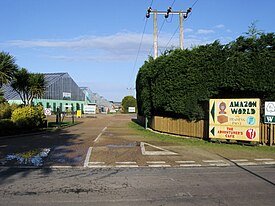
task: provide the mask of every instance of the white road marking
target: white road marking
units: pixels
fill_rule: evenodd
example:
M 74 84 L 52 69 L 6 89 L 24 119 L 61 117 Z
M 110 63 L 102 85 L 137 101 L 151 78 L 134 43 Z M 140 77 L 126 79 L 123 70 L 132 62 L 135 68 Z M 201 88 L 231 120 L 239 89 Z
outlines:
M 275 161 L 271 161 L 273 162 L 264 162 L 264 164 L 271 165 L 275 164 Z
M 132 164 L 138 164 L 135 162 L 116 162 L 116 164 L 122 164 L 123 166 L 123 164 L 127 165 Z
M 101 165 L 90 165 L 86 167 L 91 168 L 104 168 L 109 167 L 111 166 Z
M 95 142 L 101 137 L 102 133 L 100 133 L 94 141 Z
M 166 155 L 177 155 L 177 153 L 173 152 L 170 151 L 159 147 L 154 145 L 148 144 L 150 143 L 141 142 L 140 144 L 142 155 L 149 155 L 153 156 Z M 146 151 L 145 146 L 146 145 L 147 145 L 156 149 L 160 150 L 162 151 Z
M 103 130 L 101 132 L 94 141 L 95 142 L 101 137 L 103 133 L 107 128 L 106 126 L 104 129 L 103 127 Z
M 191 163 L 195 163 L 195 161 L 175 161 L 175 162 L 180 164 Z
M 203 165 L 199 164 L 180 164 L 180 167 L 200 167 Z
M 163 161 L 147 161 L 148 164 L 165 164 L 167 162 Z
M 88 149 L 84 163 L 84 167 L 88 167 L 89 160 L 91 155 L 92 149 L 92 147 L 88 147 L 90 148 Z
M 152 165 L 147 165 L 150 167 L 171 167 L 171 165 L 159 165 L 156 164 Z
M 212 163 L 225 162 L 222 160 L 202 160 L 203 162 L 208 163 Z
M 117 165 L 114 167 L 121 168 L 135 168 L 140 166 L 137 165 Z
M 249 160 L 245 159 L 237 159 L 233 160 L 230 161 L 234 162 L 247 162 Z
M 214 166 L 221 167 L 230 166 L 230 164 L 226 163 L 222 163 L 218 164 L 209 164 L 210 166 Z
M 261 158 L 257 159 L 253 159 L 256 161 L 273 161 L 275 159 L 267 158 Z
M 242 163 L 237 163 L 238 165 L 243 166 L 250 166 L 257 165 L 257 163 L 253 162 L 240 162 Z
M 105 164 L 105 162 L 88 162 L 88 165 L 101 165 Z

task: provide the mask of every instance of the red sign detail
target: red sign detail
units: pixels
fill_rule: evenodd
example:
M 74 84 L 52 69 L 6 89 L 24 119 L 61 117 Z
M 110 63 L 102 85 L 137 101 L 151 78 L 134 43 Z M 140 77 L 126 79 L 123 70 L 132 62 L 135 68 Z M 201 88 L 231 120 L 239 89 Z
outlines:
M 248 139 L 254 139 L 256 136 L 256 131 L 253 129 L 249 129 L 246 131 L 246 135 Z

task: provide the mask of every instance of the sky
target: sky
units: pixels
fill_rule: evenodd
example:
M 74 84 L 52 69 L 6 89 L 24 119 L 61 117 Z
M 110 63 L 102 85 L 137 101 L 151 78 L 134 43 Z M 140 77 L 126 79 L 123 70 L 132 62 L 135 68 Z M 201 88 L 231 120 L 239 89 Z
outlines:
M 184 22 L 184 47 L 189 48 L 210 43 L 218 39 L 223 44 L 231 42 L 248 31 L 248 27 L 254 22 L 259 30 L 267 33 L 275 31 L 275 11 L 275 0 L 135 0 L 0 0 L 0 17 L 1 21 L 0 34 L 0 51 L 7 52 L 16 58 L 16 64 L 20 67 L 27 68 L 29 72 L 40 73 L 67 72 L 79 86 L 87 86 L 94 92 L 98 93 L 110 101 L 121 101 L 126 95 L 135 95 L 135 79 L 139 69 L 153 52 L 153 17 L 145 18 L 147 9 L 151 4 L 152 10 L 165 11 L 171 5 L 173 11 L 185 11 L 192 6 L 192 11 Z M 170 15 L 166 20 L 163 15 L 158 15 L 158 48 L 159 54 L 167 49 L 179 47 L 179 15 Z

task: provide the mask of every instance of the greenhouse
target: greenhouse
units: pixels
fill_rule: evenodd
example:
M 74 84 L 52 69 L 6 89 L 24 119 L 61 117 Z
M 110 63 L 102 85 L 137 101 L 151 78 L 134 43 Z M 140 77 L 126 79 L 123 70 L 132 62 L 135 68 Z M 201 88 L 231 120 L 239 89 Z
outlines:
M 71 77 L 68 73 L 45 73 L 44 75 L 46 83 L 46 88 L 44 96 L 42 99 L 33 99 L 33 105 L 42 104 L 44 108 L 51 108 L 55 113 L 59 107 L 60 111 L 72 110 L 83 110 L 85 104 L 90 102 L 85 102 L 85 95 L 83 92 Z M 22 101 L 18 93 L 14 91 L 10 85 L 4 85 L 2 89 L 3 89 L 4 93 L 4 98 L 10 103 L 22 104 Z

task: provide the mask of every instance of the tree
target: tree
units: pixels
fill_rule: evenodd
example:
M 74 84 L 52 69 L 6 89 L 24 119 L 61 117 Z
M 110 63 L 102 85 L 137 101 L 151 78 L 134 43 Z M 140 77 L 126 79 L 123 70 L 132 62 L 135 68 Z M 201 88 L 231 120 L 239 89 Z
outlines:
M 256 28 L 252 25 L 249 31 L 249 36 L 242 36 L 226 45 L 221 45 L 218 40 L 210 44 L 195 47 L 191 49 L 187 49 L 183 50 L 177 49 L 164 54 L 154 60 L 150 58 L 140 69 L 137 76 L 136 82 L 138 109 L 139 114 L 148 117 L 158 115 L 172 117 L 181 117 L 190 120 L 206 119 L 208 116 L 208 102 L 210 98 L 259 98 L 263 101 L 267 100 L 271 101 L 275 99 L 275 85 L 274 81 L 275 73 L 275 33 L 270 33 L 266 34 L 257 32 Z
M 26 68 L 22 68 L 15 73 L 15 77 L 13 82 L 11 84 L 12 88 L 18 93 L 25 106 L 32 104 L 33 98 L 41 98 L 43 95 L 45 91 L 46 82 L 45 81 L 44 76 L 43 74 L 35 73 L 29 73 Z
M 0 89 L 4 83 L 5 84 L 9 83 L 12 79 L 17 69 L 17 65 L 15 63 L 15 58 L 7 53 L 3 52 L 0 52 Z
M 132 96 L 125 96 L 122 101 L 122 105 L 123 109 L 124 112 L 128 112 L 128 108 L 131 107 L 135 107 L 136 109 L 137 104 L 136 99 Z
M 0 89 L 0 104 L 6 102 L 5 97 L 4 99 L 4 94 Z

